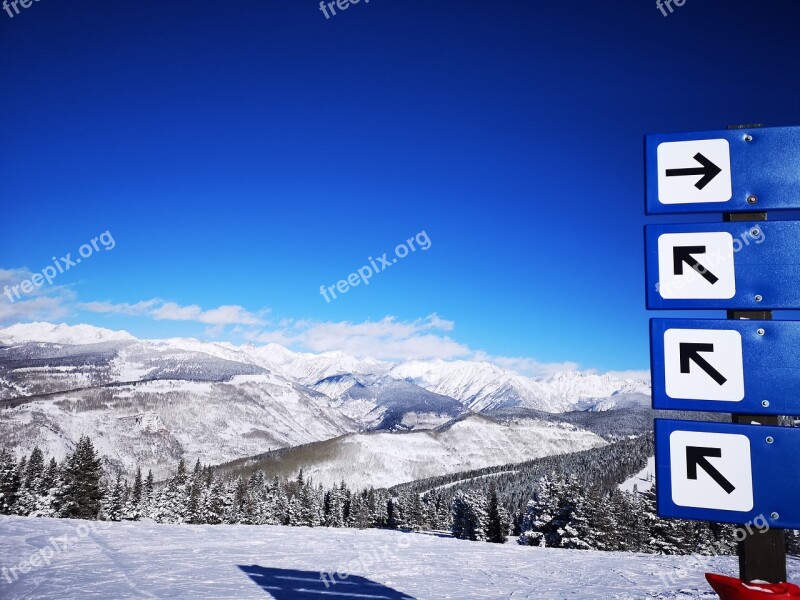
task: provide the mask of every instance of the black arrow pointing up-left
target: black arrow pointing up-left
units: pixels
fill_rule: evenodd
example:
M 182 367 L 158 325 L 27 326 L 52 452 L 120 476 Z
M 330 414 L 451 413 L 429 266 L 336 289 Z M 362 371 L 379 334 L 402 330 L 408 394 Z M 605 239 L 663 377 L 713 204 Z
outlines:
M 698 466 L 702 468 L 727 494 L 731 494 L 737 488 L 727 479 L 712 465 L 708 462 L 707 457 L 719 458 L 723 455 L 721 448 L 709 448 L 688 446 L 686 449 L 687 471 L 687 478 L 690 480 L 698 480 Z
M 674 275 L 684 275 L 684 262 L 707 280 L 712 285 L 716 284 L 719 278 L 711 272 L 696 259 L 693 254 L 706 254 L 706 246 L 675 246 L 673 249 Z
M 728 380 L 723 375 L 703 358 L 700 353 L 705 353 L 714 352 L 714 345 L 709 343 L 679 343 L 680 365 L 680 370 L 682 374 L 687 374 L 691 373 L 691 362 L 695 363 L 722 387 Z
M 699 167 L 678 169 L 666 169 L 666 177 L 694 176 L 700 175 L 704 176 L 695 183 L 695 187 L 699 190 L 703 189 L 723 170 L 701 153 L 697 153 L 693 158 L 703 166 Z

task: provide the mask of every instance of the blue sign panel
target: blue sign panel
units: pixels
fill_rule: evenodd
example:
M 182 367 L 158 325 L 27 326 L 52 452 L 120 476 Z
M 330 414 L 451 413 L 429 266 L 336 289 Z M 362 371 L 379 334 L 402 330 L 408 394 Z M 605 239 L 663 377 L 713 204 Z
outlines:
M 676 320 L 652 319 L 651 324 L 651 353 L 653 405 L 654 409 L 756 414 L 791 415 L 800 411 L 795 395 L 800 388 L 800 322 L 792 321 L 718 320 Z
M 715 521 L 737 524 L 762 523 L 771 527 L 794 529 L 800 528 L 800 471 L 793 460 L 786 459 L 800 455 L 800 428 L 668 420 L 657 419 L 655 424 L 657 497 L 658 513 L 660 517 Z
M 646 206 L 648 214 L 715 212 L 747 212 L 798 209 L 800 205 L 800 127 L 782 127 L 650 135 L 646 137 Z
M 800 222 L 787 221 L 783 222 L 741 222 L 710 224 L 656 225 L 646 226 L 647 309 L 715 309 L 748 310 L 799 309 L 800 305 Z

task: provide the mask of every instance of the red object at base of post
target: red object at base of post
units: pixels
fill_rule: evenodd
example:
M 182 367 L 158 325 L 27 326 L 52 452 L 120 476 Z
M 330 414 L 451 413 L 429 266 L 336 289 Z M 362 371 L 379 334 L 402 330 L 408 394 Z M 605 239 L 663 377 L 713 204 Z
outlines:
M 771 584 L 767 583 L 746 583 L 739 579 L 710 573 L 706 573 L 706 579 L 722 600 L 762 600 L 771 599 L 775 600 L 800 599 L 800 586 L 788 583 Z

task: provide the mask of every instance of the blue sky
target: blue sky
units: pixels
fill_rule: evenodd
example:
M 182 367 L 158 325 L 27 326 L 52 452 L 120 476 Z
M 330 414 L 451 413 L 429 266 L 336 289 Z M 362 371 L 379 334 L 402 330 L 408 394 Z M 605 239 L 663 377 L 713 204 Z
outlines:
M 790 1 L 690 0 L 665 18 L 651 1 L 510 2 L 370 0 L 326 19 L 314 0 L 205 2 L 194 0 L 97 2 L 40 0 L 12 18 L 0 11 L 0 49 L 3 55 L 0 184 L 0 284 L 15 284 L 108 230 L 115 242 L 15 303 L 0 297 L 0 318 L 4 324 L 39 319 L 125 329 L 141 337 L 189 336 L 232 341 L 281 342 L 298 349 L 345 351 L 391 358 L 485 358 L 535 374 L 569 367 L 607 371 L 648 368 L 642 240 L 643 212 L 643 137 L 645 133 L 721 128 L 732 123 L 798 124 L 800 38 L 796 35 L 800 6 Z M 330 303 L 319 292 L 423 230 L 432 243 Z

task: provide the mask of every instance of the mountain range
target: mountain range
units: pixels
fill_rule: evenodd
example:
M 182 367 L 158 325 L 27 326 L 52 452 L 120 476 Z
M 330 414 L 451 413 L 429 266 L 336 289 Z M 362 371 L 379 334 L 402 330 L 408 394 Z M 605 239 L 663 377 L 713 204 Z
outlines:
M 237 345 L 185 339 L 141 340 L 127 333 L 83 325 L 28 323 L 0 329 L 0 440 L 21 454 L 36 446 L 59 457 L 70 451 L 80 435 L 89 434 L 112 467 L 129 474 L 137 465 L 163 475 L 180 458 L 218 464 L 284 449 L 304 447 L 289 464 L 312 471 L 319 480 L 346 475 L 346 464 L 357 466 L 359 482 L 381 485 L 399 483 L 407 477 L 429 477 L 451 471 L 499 464 L 511 455 L 527 458 L 603 445 L 603 438 L 577 425 L 550 422 L 546 415 L 582 411 L 624 410 L 649 404 L 649 382 L 581 372 L 570 372 L 534 379 L 486 362 L 418 360 L 396 363 L 355 357 L 336 352 L 317 354 L 295 352 L 278 345 Z M 326 470 L 307 448 L 324 448 L 326 459 L 337 456 L 338 463 Z M 392 466 L 380 457 L 398 456 L 406 462 Z

